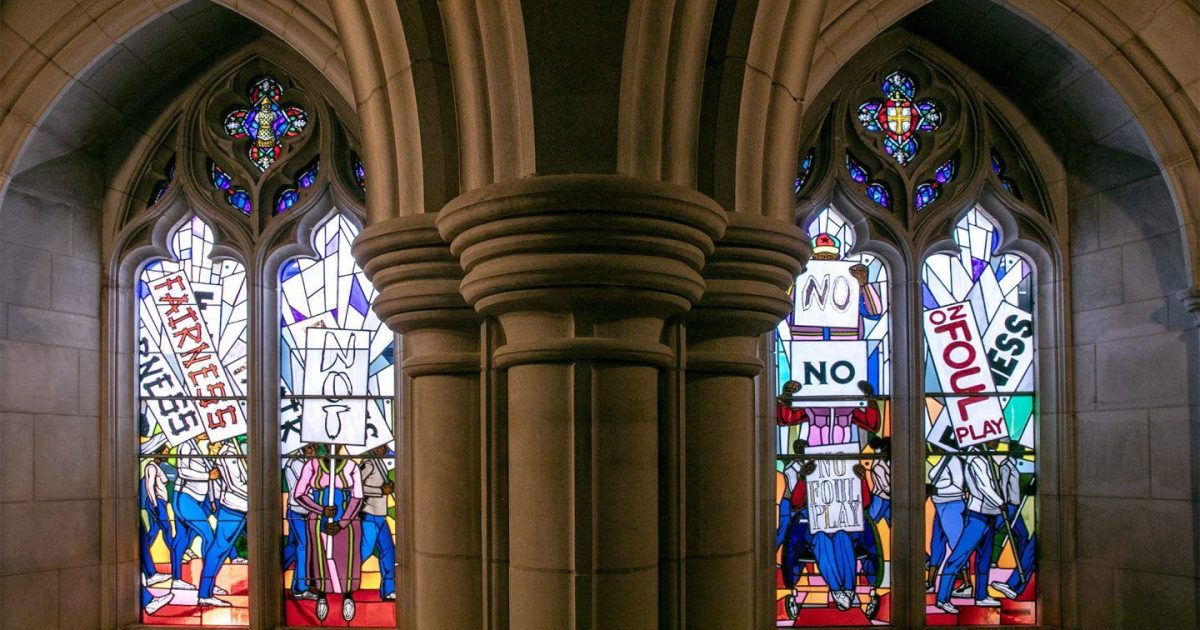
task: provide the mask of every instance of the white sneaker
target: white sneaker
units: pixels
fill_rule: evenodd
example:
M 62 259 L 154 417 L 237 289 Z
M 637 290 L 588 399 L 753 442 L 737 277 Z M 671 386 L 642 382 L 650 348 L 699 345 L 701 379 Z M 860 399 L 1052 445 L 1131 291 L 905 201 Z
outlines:
M 990 583 L 991 587 L 1001 593 L 1006 598 L 1015 600 L 1018 596 L 1016 592 L 1004 582 L 998 581 L 994 581 Z
M 197 587 L 181 579 L 177 579 L 172 581 L 170 588 L 173 590 L 197 590 Z
M 315 613 L 316 612 L 317 619 L 323 622 L 326 618 L 328 614 L 328 604 L 327 600 L 324 596 L 318 597 Z
M 958 614 L 960 610 L 949 601 L 944 602 L 940 602 L 935 602 L 935 606 L 943 611 L 947 613 L 954 614 Z
M 993 598 L 989 597 L 974 600 L 977 607 L 998 607 L 1001 605 L 999 601 Z
M 355 604 L 353 600 L 347 596 L 343 599 L 342 612 L 343 619 L 348 622 L 352 620 L 355 614 Z
M 244 565 L 248 564 L 248 560 L 244 558 L 239 557 L 231 560 L 231 564 L 236 565 Z
M 393 591 L 393 593 L 389 593 L 385 595 L 381 598 L 385 601 L 396 601 L 396 595 Z
M 222 607 L 231 607 L 233 604 L 215 597 L 208 597 L 206 598 L 199 598 L 197 603 L 199 606 Z
M 973 597 L 974 593 L 972 586 L 964 583 L 957 588 L 953 589 L 952 594 L 953 597 L 968 598 Z
M 838 609 L 842 611 L 848 610 L 852 604 L 852 592 L 848 591 L 833 591 L 831 594 L 834 601 Z
M 161 573 L 156 573 L 146 578 L 144 583 L 148 586 L 151 586 L 171 579 L 173 577 L 169 574 Z
M 318 598 L 315 594 L 310 591 L 304 591 L 306 592 L 294 593 L 292 597 L 296 600 L 317 600 Z
M 174 598 L 174 593 L 167 593 L 165 594 L 154 598 L 145 606 L 144 610 L 146 614 L 151 615 L 155 614 L 160 609 Z
M 213 590 L 214 595 L 229 595 L 228 591 L 218 586 L 214 585 Z

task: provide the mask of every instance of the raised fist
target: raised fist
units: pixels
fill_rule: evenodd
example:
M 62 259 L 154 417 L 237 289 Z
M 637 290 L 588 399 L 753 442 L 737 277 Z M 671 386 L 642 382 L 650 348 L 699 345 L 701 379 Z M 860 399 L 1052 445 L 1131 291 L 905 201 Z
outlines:
M 856 476 L 861 479 L 865 479 L 866 472 L 866 468 L 861 464 L 856 464 L 852 469 Z
M 862 264 L 855 264 L 848 269 L 850 273 L 858 282 L 860 286 L 865 286 L 868 281 L 868 268 Z
M 812 461 L 808 461 L 803 465 L 802 470 L 803 474 L 807 476 L 815 472 L 817 468 L 816 462 Z

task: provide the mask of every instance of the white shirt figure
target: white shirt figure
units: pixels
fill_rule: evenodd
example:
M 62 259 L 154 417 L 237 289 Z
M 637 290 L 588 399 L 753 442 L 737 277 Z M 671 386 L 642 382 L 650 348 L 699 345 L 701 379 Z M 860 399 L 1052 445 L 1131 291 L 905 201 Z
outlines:
M 382 491 L 382 486 L 388 482 L 388 471 L 383 462 L 375 459 L 365 459 L 360 466 L 363 475 L 362 484 L 365 501 L 363 512 L 370 515 L 381 516 L 387 516 L 387 496 Z
M 1011 457 L 1006 457 L 999 467 L 1000 479 L 1000 485 L 1005 503 L 1015 506 L 1019 506 L 1021 501 L 1020 478 L 1015 458 Z
M 1004 501 L 1000 494 L 998 475 L 994 471 L 989 456 L 984 456 L 970 457 L 966 469 L 966 482 L 968 491 L 970 495 L 967 506 L 969 511 L 986 515 L 999 515 Z
M 202 453 L 194 440 L 189 440 L 179 445 L 177 452 L 177 475 L 175 489 L 177 493 L 181 492 L 188 495 L 197 501 L 203 503 L 209 495 L 211 487 L 209 474 L 211 467 L 208 460 L 204 458 Z
M 872 493 L 885 499 L 890 499 L 890 466 L 887 460 L 874 460 L 871 465 L 870 471 L 872 479 Z
M 237 448 L 228 441 L 222 443 L 218 455 L 227 456 L 217 460 L 217 466 L 220 471 L 219 484 L 219 502 L 228 509 L 241 512 L 248 512 L 248 476 L 245 462 Z
M 165 501 L 168 499 L 167 486 L 167 477 L 156 460 L 150 460 L 147 464 L 143 476 L 143 481 L 147 498 L 152 504 L 156 504 L 160 500 Z
M 964 499 L 964 468 L 960 456 L 944 455 L 942 461 L 933 469 L 931 483 L 934 487 L 934 493 L 931 499 L 934 503 L 947 503 L 953 501 L 959 501 Z
M 306 461 L 305 459 L 290 459 L 284 470 L 284 475 L 288 490 L 288 497 L 287 510 L 302 514 L 307 514 L 311 511 L 298 501 L 298 496 L 295 491 L 300 475 Z

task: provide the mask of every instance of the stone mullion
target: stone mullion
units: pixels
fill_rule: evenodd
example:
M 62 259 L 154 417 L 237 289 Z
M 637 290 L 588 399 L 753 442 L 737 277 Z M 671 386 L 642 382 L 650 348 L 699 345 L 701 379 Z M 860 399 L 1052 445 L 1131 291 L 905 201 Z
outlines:
M 367 227 L 355 242 L 355 255 L 379 292 L 372 308 L 394 330 L 404 334 L 402 367 L 409 382 L 404 390 L 410 395 L 404 435 L 412 436 L 406 450 L 411 475 L 405 495 L 412 507 L 403 515 L 405 532 L 411 532 L 411 547 L 405 555 L 409 558 L 408 584 L 411 592 L 397 600 L 411 602 L 412 610 L 400 614 L 415 628 L 470 628 L 483 626 L 480 451 L 480 320 L 464 302 L 457 288 L 462 271 L 433 226 L 435 216 L 422 214 L 387 220 Z

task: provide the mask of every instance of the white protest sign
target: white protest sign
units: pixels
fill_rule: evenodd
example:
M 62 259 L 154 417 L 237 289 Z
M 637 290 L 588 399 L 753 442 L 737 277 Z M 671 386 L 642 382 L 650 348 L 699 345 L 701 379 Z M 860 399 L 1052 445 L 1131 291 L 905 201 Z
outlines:
M 996 391 L 970 302 L 959 302 L 924 312 L 924 331 L 938 378 L 941 384 L 955 437 L 960 448 L 1008 437 L 1000 400 L 994 396 L 982 395 Z
M 1031 314 L 1007 302 L 1001 302 L 983 338 L 983 347 L 987 349 L 987 360 L 998 391 L 1011 393 L 1017 389 L 1032 365 L 1034 357 L 1033 323 Z
M 809 527 L 813 533 L 842 531 L 855 532 L 864 531 L 862 480 L 854 473 L 853 468 L 858 462 L 851 459 L 815 460 L 816 471 L 806 476 Z M 847 445 L 834 445 L 826 447 L 808 447 L 804 454 L 846 453 Z M 857 443 L 853 446 L 857 452 Z
M 361 455 L 380 445 L 393 443 L 394 437 L 390 425 L 390 406 L 380 400 L 369 400 L 367 404 L 367 423 L 365 429 L 365 442 L 360 446 L 346 446 L 346 452 L 350 455 Z
M 859 309 L 861 288 L 857 280 L 848 271 L 855 263 L 850 262 L 813 260 L 808 262 L 806 272 L 797 278 L 794 297 L 793 326 L 804 326 L 840 328 L 857 328 L 859 321 Z
M 218 357 L 216 345 L 199 309 L 194 292 L 184 272 L 174 272 L 148 283 L 152 300 L 160 315 L 162 323 L 167 333 L 165 341 L 171 348 L 185 376 L 183 384 L 189 394 L 198 399 L 195 403 L 201 414 L 205 430 L 211 443 L 221 441 L 246 433 L 247 427 L 242 407 L 239 401 L 231 399 L 238 391 L 231 383 Z
M 314 327 L 305 330 L 304 369 L 303 394 L 320 394 L 321 399 L 308 399 L 304 401 L 301 425 L 301 439 L 305 442 L 362 446 L 366 442 L 367 412 L 367 401 L 361 397 L 367 394 L 369 332 L 365 331 Z
M 179 383 L 154 339 L 144 334 L 139 340 L 138 370 L 139 374 L 139 387 L 144 398 L 142 402 L 142 413 L 158 425 L 170 445 L 175 447 L 191 438 L 206 433 L 194 400 L 185 399 L 186 393 Z
M 802 385 L 801 396 L 844 396 L 855 397 L 863 395 L 856 383 L 867 379 L 867 341 L 848 340 L 844 341 L 802 341 L 793 343 L 791 355 L 791 377 Z M 834 406 L 841 403 L 821 402 L 817 406 Z M 857 403 L 852 401 L 845 404 L 853 405 Z

